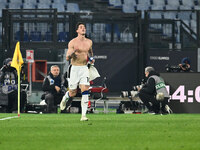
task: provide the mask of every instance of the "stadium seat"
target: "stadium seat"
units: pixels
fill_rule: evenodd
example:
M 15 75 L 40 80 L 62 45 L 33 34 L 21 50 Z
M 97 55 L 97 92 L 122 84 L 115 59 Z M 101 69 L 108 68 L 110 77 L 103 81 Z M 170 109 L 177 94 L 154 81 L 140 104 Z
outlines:
M 166 5 L 162 8 L 164 8 L 164 10 L 178 10 L 179 8 L 179 6 L 173 5 L 175 6 L 170 5 Z
M 190 6 L 190 7 L 194 6 L 194 1 L 192 0 L 182 0 L 183 7 L 184 6 Z
M 24 8 L 22 9 L 35 9 L 36 8 L 36 4 L 28 3 L 24 3 L 22 7 Z
M 51 3 L 47 2 L 48 3 L 42 3 L 44 2 L 40 3 L 37 3 L 36 7 L 38 8 L 36 9 L 50 9 L 51 7 Z M 37 15 L 40 17 L 49 16 L 47 15 Z
M 89 90 L 90 92 L 90 94 L 91 98 L 101 100 L 102 99 L 106 99 L 106 95 L 105 94 L 109 92 L 109 90 L 106 85 L 106 78 L 105 76 L 103 80 L 101 84 L 100 82 L 100 85 L 95 86 L 93 85 L 93 81 L 90 81 L 90 85 L 91 85 Z
M 61 3 L 53 3 L 52 6 L 52 8 L 56 8 L 58 12 L 64 12 L 65 10 L 65 6 Z
M 78 3 L 67 3 L 67 12 L 80 12 L 80 11 Z
M 105 27 L 105 32 L 107 33 L 111 33 L 111 24 L 106 24 Z
M 17 41 L 21 41 L 20 36 L 20 31 L 17 31 L 15 34 L 15 40 Z M 29 41 L 28 34 L 25 30 L 24 32 L 24 37 L 23 41 Z
M 165 0 L 153 0 L 153 5 L 158 6 L 165 6 Z
M 137 5 L 135 0 L 124 0 L 124 4 L 129 5 Z
M 191 10 L 193 8 L 191 6 L 187 5 L 180 5 L 179 8 L 181 10 Z
M 111 41 L 111 24 L 105 24 L 105 34 L 104 41 L 109 42 Z
M 39 6 L 41 4 L 51 5 L 51 0 L 39 0 L 39 4 L 38 2 Z M 56 1 L 57 1 L 58 0 L 56 0 Z
M 108 33 L 110 30 L 111 32 L 111 26 L 110 24 L 98 23 L 94 23 L 93 26 L 92 34 L 91 35 L 93 40 L 94 38 L 94 42 L 101 42 L 106 41 L 106 29 Z M 108 34 L 110 34 L 109 32 Z
M 151 5 L 152 4 L 150 0 L 139 0 L 138 3 L 138 5 Z
M 122 12 L 127 13 L 135 13 L 136 9 L 135 11 L 135 6 L 137 5 L 135 0 L 124 0 L 124 2 L 122 6 Z
M 121 42 L 128 43 L 133 43 L 134 41 L 133 42 L 133 37 L 132 33 L 124 32 L 126 33 L 121 33 L 120 36 Z
M 144 11 L 146 10 L 150 10 L 151 8 L 151 4 L 152 4 L 150 0 L 140 0 L 137 6 L 135 6 L 136 10 L 139 11 L 137 10 L 142 11 L 142 18 L 144 18 Z
M 135 5 L 131 5 L 123 4 L 122 7 L 122 12 L 125 13 L 135 13 L 136 12 L 134 6 Z
M 178 16 L 177 12 L 170 11 L 166 11 L 165 13 L 164 11 L 164 18 L 167 19 L 174 19 L 178 18 Z
M 15 39 L 16 41 L 20 41 L 20 31 L 17 31 L 15 34 Z
M 52 41 L 52 32 L 47 31 L 45 34 L 44 40 L 47 41 Z
M 149 5 L 141 5 L 139 3 L 136 7 L 137 11 L 140 10 L 140 11 L 144 11 L 149 9 Z
M 150 12 L 149 17 L 152 19 L 161 19 L 162 17 L 162 16 L 161 12 Z
M 182 12 L 178 12 L 178 18 L 182 20 L 190 20 L 191 18 L 191 13 L 188 11 L 180 11 Z
M 115 40 L 119 41 L 120 41 L 120 37 L 121 39 L 120 34 L 120 30 L 118 25 L 116 23 L 114 26 L 114 37 L 115 35 L 117 39 Z M 113 38 L 115 39 L 115 37 Z
M 112 28 L 111 25 L 112 24 L 103 24 L 104 26 L 103 25 L 101 30 L 98 31 L 102 33 L 104 32 L 103 28 L 105 28 L 105 31 L 106 35 L 105 33 L 106 38 L 105 36 L 105 41 L 108 41 L 106 42 L 110 41 Z M 121 38 L 119 26 L 116 24 L 114 24 L 114 30 L 113 28 L 114 34 L 114 42 L 120 41 Z M 98 26 L 97 27 L 98 29 Z
M 164 6 L 154 5 L 152 5 L 151 8 L 151 10 L 164 10 Z
M 37 4 L 36 0 L 24 0 L 23 7 L 25 9 L 35 9 L 36 8 L 36 4 Z
M 41 41 L 41 32 L 39 31 L 31 31 L 30 36 L 30 41 Z
M 22 7 L 22 3 L 19 1 L 11 1 L 8 6 L 9 9 L 21 9 Z
M 37 1 L 35 0 L 23 0 L 23 4 L 24 3 L 36 5 Z
M 177 8 L 180 4 L 179 0 L 167 0 L 167 4 L 170 6 L 177 6 Z
M 200 5 L 197 5 L 193 7 L 195 11 L 196 10 L 200 10 Z
M 122 5 L 121 0 L 109 0 L 109 5 L 112 6 L 116 7 L 117 8 L 122 8 Z
M 49 9 L 50 7 L 51 6 L 47 3 L 38 3 L 37 6 L 38 9 Z
M 58 42 L 68 42 L 69 40 L 69 32 L 59 32 L 58 37 Z
M 54 0 L 53 3 L 58 4 L 66 5 L 66 3 L 67 5 L 66 0 Z

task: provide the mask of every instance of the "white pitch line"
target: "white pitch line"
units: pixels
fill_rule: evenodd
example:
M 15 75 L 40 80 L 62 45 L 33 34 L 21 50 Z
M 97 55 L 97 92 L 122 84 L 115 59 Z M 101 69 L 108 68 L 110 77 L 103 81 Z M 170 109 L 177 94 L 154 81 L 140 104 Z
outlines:
M 15 116 L 11 117 L 1 118 L 0 120 L 6 120 L 14 118 L 18 118 L 18 116 Z

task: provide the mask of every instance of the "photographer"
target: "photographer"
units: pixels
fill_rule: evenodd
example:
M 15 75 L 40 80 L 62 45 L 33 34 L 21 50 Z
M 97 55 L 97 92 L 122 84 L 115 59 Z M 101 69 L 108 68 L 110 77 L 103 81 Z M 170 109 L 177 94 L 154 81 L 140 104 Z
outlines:
M 170 109 L 168 105 L 167 105 L 169 97 L 169 95 L 165 86 L 164 80 L 160 77 L 158 73 L 155 72 L 154 68 L 149 66 L 145 68 L 145 75 L 147 79 L 147 83 L 145 84 L 144 85 L 141 89 L 138 86 L 139 96 L 140 98 L 146 107 L 148 108 L 149 112 L 152 112 L 158 114 L 160 111 L 160 104 L 158 100 L 156 98 L 156 94 L 158 93 L 162 93 L 164 94 L 164 98 L 162 102 L 162 105 L 161 110 L 163 114 L 171 113 L 169 111 Z
M 7 112 L 10 113 L 17 111 L 18 97 L 18 91 L 17 93 L 18 85 L 18 81 L 17 70 L 14 68 L 10 66 L 12 61 L 12 59 L 10 58 L 4 59 L 3 66 L 0 71 L 0 77 L 1 87 L 2 93 L 8 96 L 8 101 Z M 22 113 L 24 111 L 24 107 L 26 102 L 26 94 L 22 91 L 21 90 L 20 105 L 20 109 Z
M 182 59 L 181 64 L 179 64 L 180 70 L 180 72 L 191 72 L 190 59 L 187 57 L 186 57 Z

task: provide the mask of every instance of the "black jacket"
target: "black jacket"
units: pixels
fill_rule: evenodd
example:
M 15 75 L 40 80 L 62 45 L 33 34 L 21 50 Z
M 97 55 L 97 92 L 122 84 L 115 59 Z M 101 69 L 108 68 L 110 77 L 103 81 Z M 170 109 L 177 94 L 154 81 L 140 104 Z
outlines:
M 55 86 L 57 86 L 61 88 L 61 85 L 62 81 L 60 75 L 56 77 L 52 77 L 54 76 L 50 73 L 45 78 L 43 82 L 42 89 L 44 92 L 49 92 L 53 94 L 60 94 L 58 93 L 57 92 L 55 88 Z M 61 94 L 61 91 L 60 92 Z
M 9 78 L 12 73 L 14 80 L 15 78 L 15 82 L 17 85 L 18 82 L 17 73 L 16 69 L 10 66 L 7 66 L 5 65 L 1 68 L 0 73 L 0 83 L 3 84 L 4 84 L 4 80 L 6 79 L 6 75 L 9 75 Z
M 15 90 L 16 92 L 18 87 L 17 83 L 18 85 L 18 80 L 17 73 L 16 69 L 10 66 L 6 66 L 6 65 L 2 67 L 0 71 L 0 84 L 2 89 L 1 89 L 4 94 L 8 94 L 14 92 Z
M 153 78 L 149 78 L 151 79 L 148 78 L 154 75 L 159 76 L 160 76 L 157 72 L 153 71 L 151 71 L 148 76 L 147 79 L 148 77 L 147 81 L 146 85 L 145 83 L 142 89 L 139 91 L 142 92 L 149 94 L 154 95 L 156 94 L 155 81 Z

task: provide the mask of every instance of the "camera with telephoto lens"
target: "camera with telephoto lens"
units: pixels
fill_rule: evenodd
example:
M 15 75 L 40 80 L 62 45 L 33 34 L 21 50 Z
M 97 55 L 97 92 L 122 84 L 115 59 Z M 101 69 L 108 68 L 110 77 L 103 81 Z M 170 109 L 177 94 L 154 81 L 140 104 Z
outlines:
M 126 97 L 135 97 L 138 93 L 138 91 L 131 90 L 133 91 L 121 91 L 121 97 L 125 98 Z
M 143 85 L 137 85 L 132 87 L 134 88 L 130 91 L 121 91 L 121 97 L 125 98 L 126 97 L 137 97 L 138 93 L 138 88 L 142 88 Z
M 145 83 L 145 79 L 142 79 L 141 84 L 139 85 L 133 86 L 131 91 L 121 91 L 121 97 L 124 97 L 122 98 L 127 97 L 137 97 L 138 95 L 138 88 L 141 89 Z
M 177 66 L 169 66 L 168 63 L 165 67 L 165 70 L 168 72 L 180 72 L 181 68 L 180 67 L 176 65 Z

